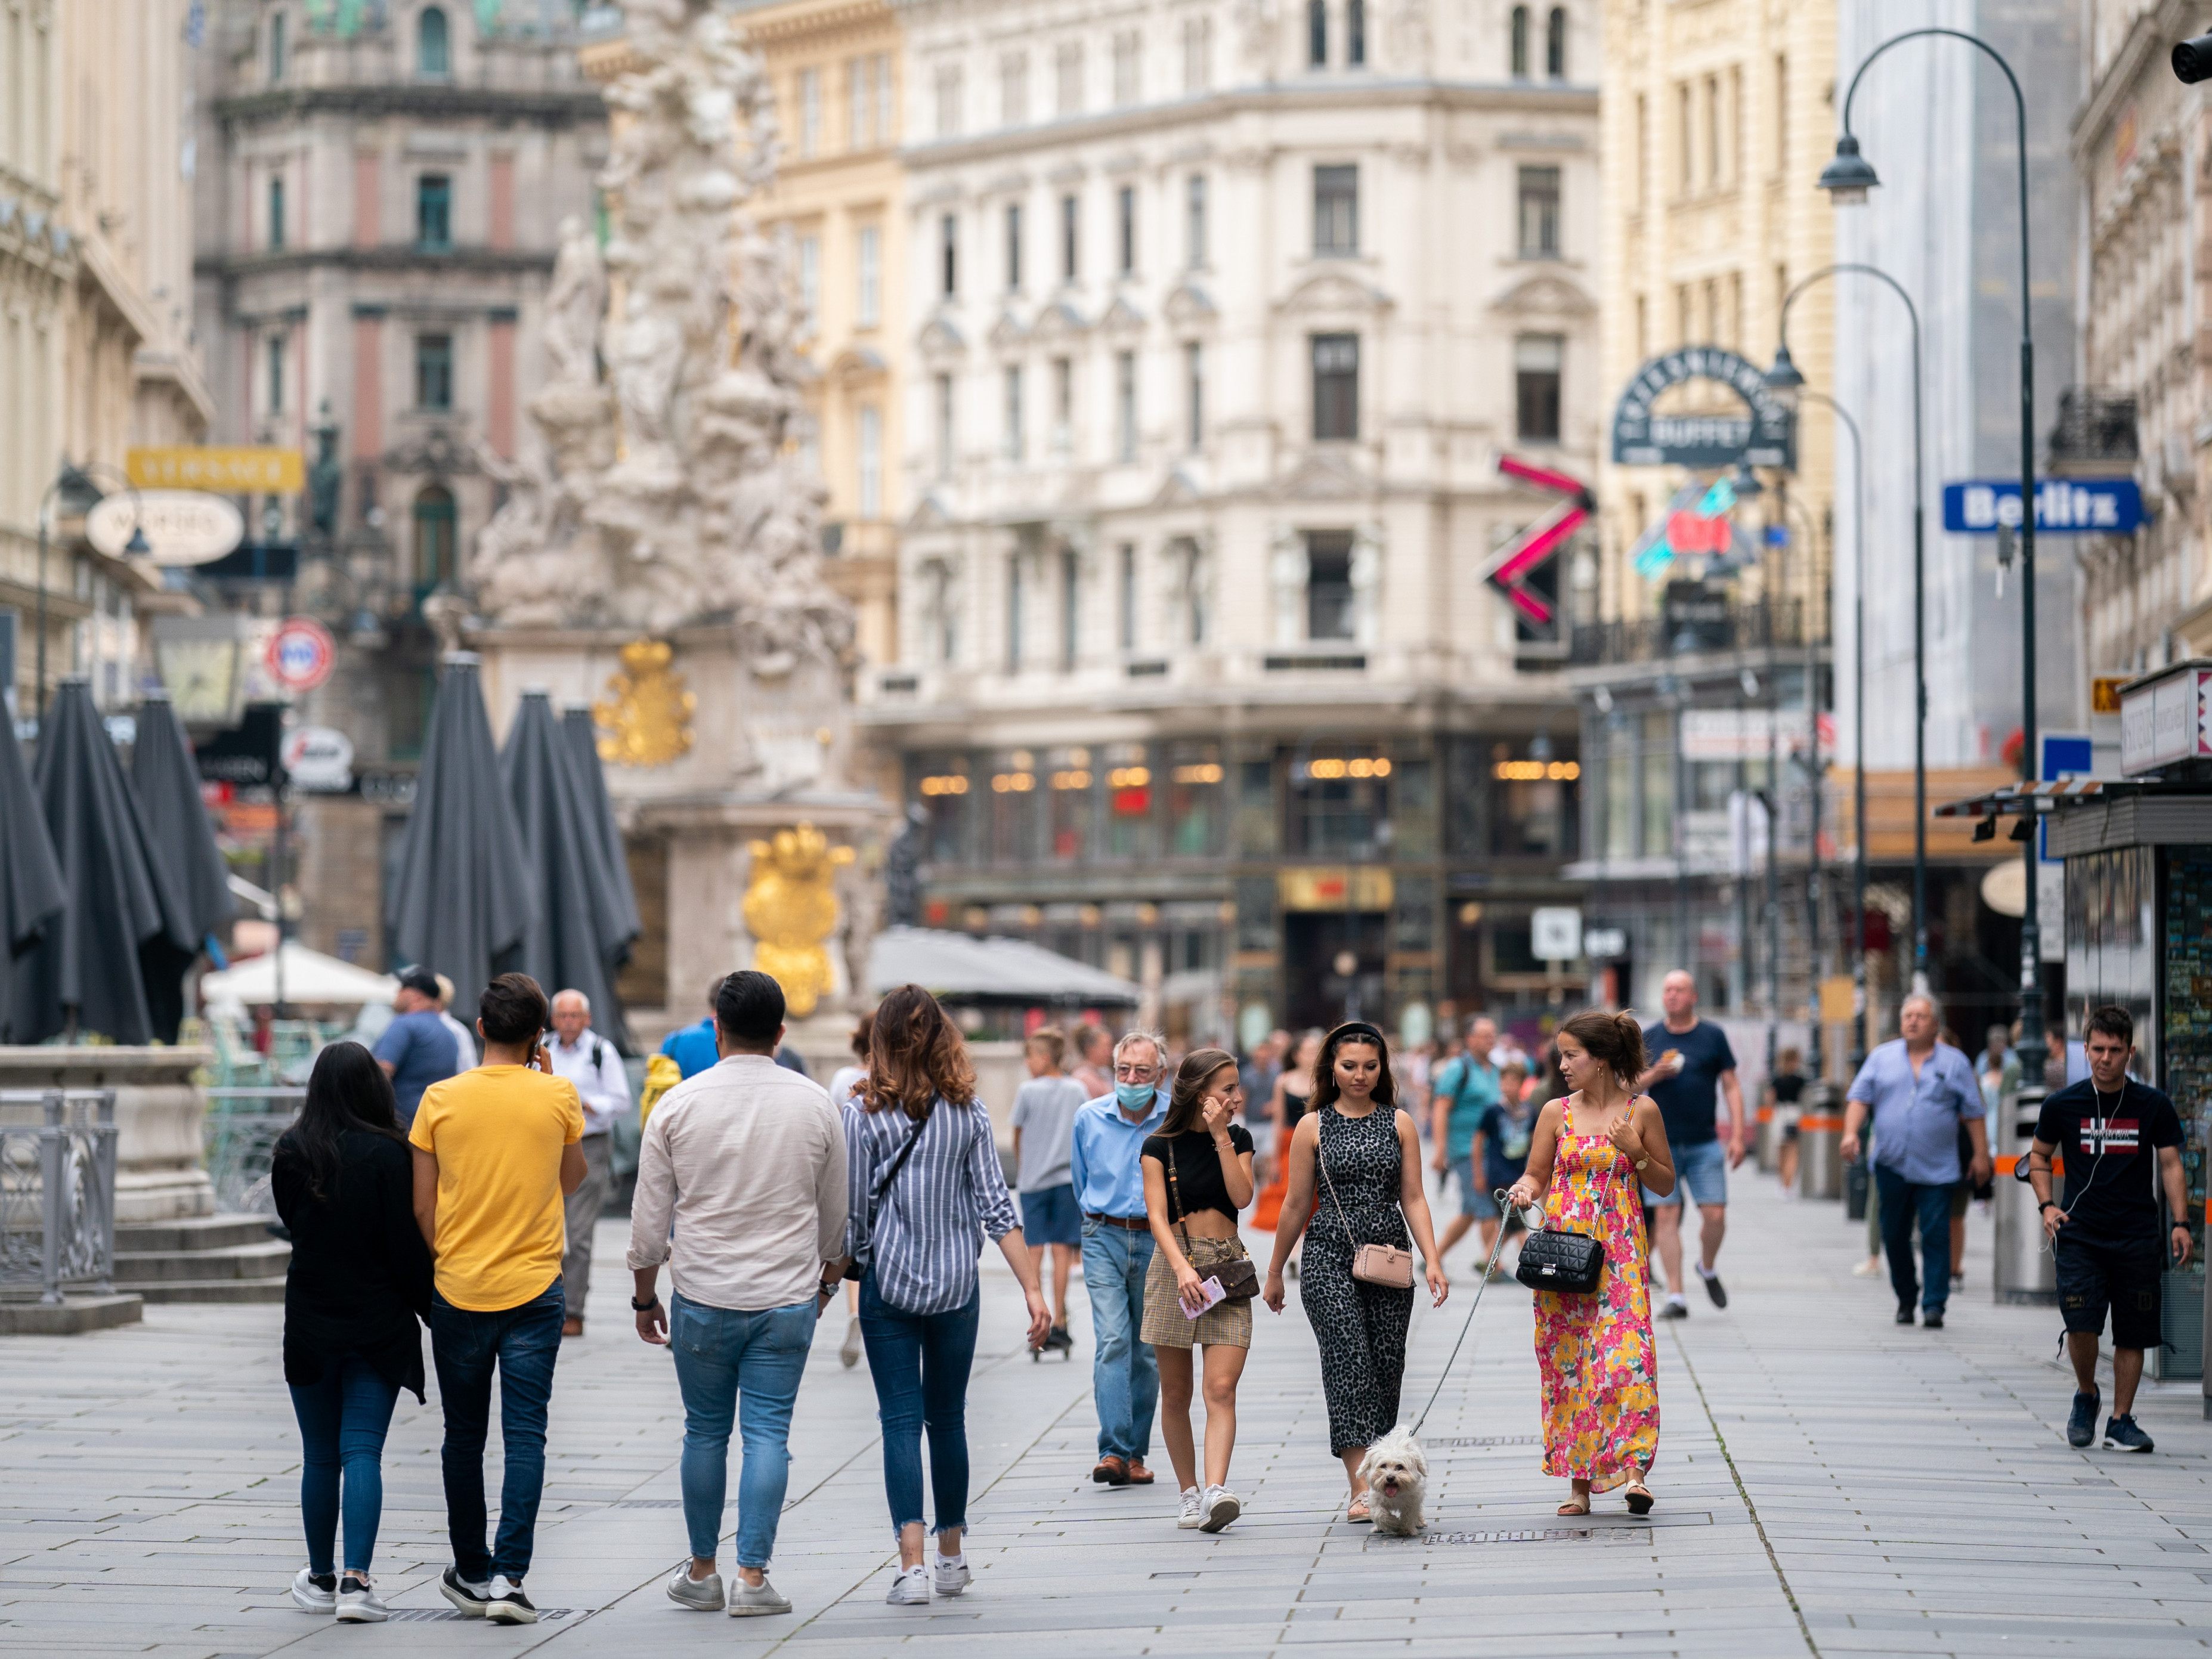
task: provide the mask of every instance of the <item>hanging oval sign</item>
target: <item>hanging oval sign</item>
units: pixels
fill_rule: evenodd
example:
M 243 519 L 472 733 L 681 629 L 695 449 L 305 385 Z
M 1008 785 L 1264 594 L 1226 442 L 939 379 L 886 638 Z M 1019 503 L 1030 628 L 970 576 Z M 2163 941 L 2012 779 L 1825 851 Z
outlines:
M 85 534 L 96 550 L 111 557 L 125 557 L 134 532 L 143 534 L 149 550 L 146 556 L 159 566 L 194 567 L 227 556 L 242 543 L 245 522 L 237 507 L 227 498 L 198 491 L 147 489 L 136 492 L 119 491 L 103 497 L 86 515 Z
M 1763 371 L 1737 353 L 1710 345 L 1686 346 L 1650 360 L 1639 368 L 1616 404 L 1612 428 L 1612 459 L 1627 465 L 1670 465 L 1709 471 L 1733 466 L 1740 460 L 1751 465 L 1789 469 L 1795 467 L 1795 422 L 1790 408 L 1765 385 Z M 1653 405 L 1662 392 L 1691 380 L 1716 381 L 1735 393 L 1746 406 L 1743 413 L 1655 413 Z

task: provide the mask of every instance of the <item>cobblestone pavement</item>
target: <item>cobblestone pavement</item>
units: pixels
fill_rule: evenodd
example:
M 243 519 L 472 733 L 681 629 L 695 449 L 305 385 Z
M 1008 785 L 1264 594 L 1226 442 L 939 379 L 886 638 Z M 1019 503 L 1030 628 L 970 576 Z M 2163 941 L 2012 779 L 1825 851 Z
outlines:
M 433 1586 L 447 1559 L 436 1459 L 439 1413 L 404 1396 L 388 1449 L 379 1575 L 398 1613 L 388 1626 L 338 1627 L 293 1609 L 284 1591 L 302 1555 L 295 1506 L 298 1446 L 278 1364 L 279 1309 L 151 1306 L 143 1328 L 0 1344 L 0 1647 L 42 1656 L 130 1652 L 177 1659 L 351 1651 L 658 1655 L 705 1649 L 799 1656 L 1205 1654 L 1208 1659 L 1330 1649 L 1441 1656 L 2199 1653 L 2212 1646 L 2212 1440 L 2195 1382 L 2147 1388 L 2137 1414 L 2160 1444 L 2150 1458 L 2070 1450 L 2061 1435 L 2071 1385 L 2055 1363 L 2055 1315 L 1990 1305 L 1987 1224 L 1975 1217 L 1970 1284 L 1942 1334 L 1894 1328 L 1887 1284 L 1849 1275 L 1863 1234 L 1832 1205 L 1786 1205 L 1748 1171 L 1739 1176 L 1723 1267 L 1732 1304 L 1662 1328 L 1659 1508 L 1638 1522 L 1610 1497 L 1583 1523 L 1554 1516 L 1564 1485 L 1541 1476 L 1527 1293 L 1496 1282 L 1425 1432 L 1435 1477 L 1428 1536 L 1397 1541 L 1344 1522 L 1310 1337 L 1297 1310 L 1260 1317 L 1232 1477 L 1247 1516 L 1218 1537 L 1175 1528 L 1170 1479 L 1151 1489 L 1094 1489 L 1086 1317 L 1078 1315 L 1076 1364 L 1022 1355 L 1018 1296 L 1003 1267 L 987 1275 L 984 1340 L 971 1392 L 973 1589 L 922 1608 L 884 1606 L 890 1550 L 867 1371 L 840 1369 L 841 1309 L 824 1320 L 796 1416 L 793 1480 L 774 1571 L 794 1614 L 746 1622 L 685 1613 L 666 1601 L 660 1582 L 684 1552 L 676 1472 L 681 1415 L 667 1358 L 629 1334 L 618 1222 L 603 1223 L 590 1337 L 563 1350 L 556 1382 L 546 1498 L 529 1589 L 547 1613 L 535 1628 L 504 1629 L 451 1617 Z M 1456 1336 L 1472 1284 L 1461 1251 L 1454 1301 L 1416 1319 L 1406 1407 L 1417 1412 Z

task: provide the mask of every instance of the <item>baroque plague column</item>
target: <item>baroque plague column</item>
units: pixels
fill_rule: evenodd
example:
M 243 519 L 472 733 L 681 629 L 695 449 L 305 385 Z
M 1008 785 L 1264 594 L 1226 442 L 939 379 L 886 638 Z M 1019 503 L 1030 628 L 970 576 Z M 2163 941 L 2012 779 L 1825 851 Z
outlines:
M 580 221 L 568 225 L 545 310 L 549 381 L 528 409 L 538 444 L 502 479 L 509 495 L 475 550 L 470 644 L 481 653 L 494 716 L 503 719 L 526 686 L 592 708 L 648 928 L 638 963 L 657 982 L 629 986 L 633 1003 L 660 1002 L 666 1026 L 693 1020 L 714 976 L 748 963 L 779 975 L 798 1017 L 860 994 L 876 915 L 877 843 L 888 809 L 850 781 L 854 617 L 820 568 L 821 486 L 800 470 L 803 362 L 793 346 L 798 308 L 781 256 L 746 205 L 773 177 L 777 146 L 763 68 L 709 0 L 633 3 L 618 74 L 606 89 L 614 138 L 603 184 L 612 220 L 605 249 Z

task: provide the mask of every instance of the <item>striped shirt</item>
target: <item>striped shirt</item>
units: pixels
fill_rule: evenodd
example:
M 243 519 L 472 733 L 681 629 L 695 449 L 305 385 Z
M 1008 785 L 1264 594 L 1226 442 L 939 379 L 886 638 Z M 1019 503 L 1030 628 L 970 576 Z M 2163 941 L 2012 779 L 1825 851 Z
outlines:
M 963 1308 L 977 1290 L 977 1261 L 985 1236 L 994 1241 L 1018 1227 L 1017 1214 L 1005 1181 L 988 1112 L 979 1102 L 957 1107 L 939 1097 L 921 1130 L 919 1139 L 877 1208 L 872 1242 L 867 1210 L 875 1190 L 915 1128 L 902 1110 L 868 1113 L 855 1103 L 844 1104 L 849 1207 L 845 1253 L 855 1256 L 872 1243 L 870 1268 L 883 1301 L 900 1311 L 921 1316 Z

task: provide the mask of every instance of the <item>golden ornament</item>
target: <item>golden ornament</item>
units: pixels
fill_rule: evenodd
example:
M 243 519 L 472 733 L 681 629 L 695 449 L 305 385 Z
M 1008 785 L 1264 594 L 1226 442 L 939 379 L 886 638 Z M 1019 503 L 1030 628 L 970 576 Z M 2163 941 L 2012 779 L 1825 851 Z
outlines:
M 666 764 L 689 752 L 694 741 L 690 724 L 697 697 L 686 688 L 684 676 L 672 668 L 672 647 L 665 641 L 641 638 L 623 647 L 619 653 L 623 670 L 607 680 L 609 696 L 593 703 L 593 720 L 602 732 L 598 745 L 601 759 L 625 766 L 647 767 Z
M 853 848 L 830 845 L 825 836 L 810 823 L 802 822 L 794 828 L 778 830 L 770 840 L 749 842 L 752 862 L 741 914 L 754 942 L 754 966 L 780 981 L 789 1012 L 801 1018 L 811 1013 L 832 982 L 831 961 L 825 944 L 837 924 L 839 907 L 833 886 L 833 871 L 854 861 Z

